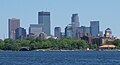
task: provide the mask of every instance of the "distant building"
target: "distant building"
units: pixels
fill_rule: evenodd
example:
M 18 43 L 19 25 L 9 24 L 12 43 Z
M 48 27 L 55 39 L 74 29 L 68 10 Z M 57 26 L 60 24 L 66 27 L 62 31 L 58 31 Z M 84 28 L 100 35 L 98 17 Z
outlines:
M 33 36 L 39 37 L 39 34 L 42 33 L 42 25 L 40 24 L 30 24 L 29 30 L 29 34 Z
M 77 30 L 77 35 L 78 39 L 80 37 L 86 36 L 90 36 L 91 35 L 90 31 L 90 27 L 80 26 L 82 27 L 78 27 Z
M 108 27 L 105 31 L 105 37 L 109 37 L 107 38 L 111 37 L 112 33 L 111 29 L 109 28 Z
M 78 27 L 77 30 L 77 39 L 83 39 L 89 42 L 90 44 L 91 42 L 91 38 L 90 27 L 80 26 L 82 27 Z
M 20 27 L 15 30 L 16 34 L 16 39 L 21 39 L 26 38 L 26 29 L 25 29 L 21 27 Z
M 99 31 L 99 35 L 97 36 L 102 37 L 103 37 L 103 31 Z
M 90 25 L 92 37 L 97 37 L 99 33 L 99 21 L 90 21 Z
M 107 44 L 105 43 L 109 44 L 113 44 L 112 41 L 113 41 L 117 38 L 113 37 L 103 37 L 102 40 L 102 45 Z M 112 43 L 109 43 L 110 42 Z
M 72 14 L 71 20 L 72 28 L 72 33 L 73 31 L 72 36 L 73 38 L 77 38 L 76 32 L 77 28 L 78 26 L 79 28 L 79 18 L 78 14 Z
M 42 25 L 42 32 L 45 32 L 49 37 L 51 35 L 50 30 L 51 32 L 51 28 L 50 24 L 51 26 L 50 19 L 50 12 L 45 12 L 41 11 L 43 12 L 38 12 L 38 24 Z
M 61 28 L 59 27 L 55 27 L 54 32 L 54 36 L 58 38 L 61 38 Z
M 98 46 L 102 45 L 103 39 L 102 37 L 97 37 L 92 39 L 92 44 L 97 44 Z
M 13 19 L 8 19 L 8 34 L 10 39 L 15 39 L 16 32 L 15 31 L 16 29 L 20 27 L 20 19 L 12 18 Z
M 39 34 L 39 38 L 47 39 L 45 38 L 47 38 L 47 34 L 43 32 Z
M 72 29 L 72 25 L 70 23 L 67 27 L 66 25 L 65 32 L 65 37 L 68 37 L 73 38 L 72 35 L 73 34 Z
M 72 14 L 71 21 L 72 26 L 77 27 L 79 27 L 79 18 L 78 14 Z
M 65 36 L 65 32 L 61 32 L 61 38 L 64 38 Z

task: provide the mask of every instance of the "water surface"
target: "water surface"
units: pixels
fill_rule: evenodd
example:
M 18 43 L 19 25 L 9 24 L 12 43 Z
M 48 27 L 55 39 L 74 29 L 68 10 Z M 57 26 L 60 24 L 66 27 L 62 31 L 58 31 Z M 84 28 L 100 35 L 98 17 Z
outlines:
M 120 51 L 43 51 L 45 52 L 41 51 L 18 51 L 14 52 L 10 51 L 12 52 L 2 51 L 4 52 L 0 52 L 0 65 L 120 65 Z

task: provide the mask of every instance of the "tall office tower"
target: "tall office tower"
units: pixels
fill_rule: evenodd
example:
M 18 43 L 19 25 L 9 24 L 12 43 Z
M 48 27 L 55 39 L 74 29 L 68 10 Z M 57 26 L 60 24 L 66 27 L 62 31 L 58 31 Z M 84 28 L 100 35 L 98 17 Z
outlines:
M 13 19 L 8 19 L 8 34 L 10 39 L 15 39 L 15 32 L 16 34 L 15 30 L 20 27 L 20 19 L 12 18 Z
M 25 29 L 21 27 L 20 27 L 15 30 L 16 34 L 16 39 L 21 39 L 26 38 L 26 29 Z
M 33 34 L 34 36 L 39 37 L 39 34 L 42 33 L 42 25 L 40 24 L 30 24 L 29 31 L 29 35 Z
M 46 33 L 49 37 L 51 35 L 50 30 L 51 32 L 50 28 L 51 28 L 50 24 L 51 26 L 50 21 L 50 12 L 45 12 L 41 11 L 43 12 L 38 12 L 38 24 L 44 25 L 42 27 L 42 32 Z
M 58 38 L 61 38 L 61 28 L 59 27 L 55 27 L 54 32 L 54 36 Z
M 77 37 L 76 32 L 77 27 L 79 27 L 79 18 L 78 14 L 72 14 L 71 20 L 72 28 L 72 33 L 73 31 L 72 37 L 75 38 Z
M 97 37 L 99 33 L 99 21 L 90 21 L 90 25 L 92 37 Z
M 73 34 L 72 29 L 72 25 L 70 24 L 66 26 L 65 31 L 65 37 L 68 37 L 73 38 L 72 35 Z

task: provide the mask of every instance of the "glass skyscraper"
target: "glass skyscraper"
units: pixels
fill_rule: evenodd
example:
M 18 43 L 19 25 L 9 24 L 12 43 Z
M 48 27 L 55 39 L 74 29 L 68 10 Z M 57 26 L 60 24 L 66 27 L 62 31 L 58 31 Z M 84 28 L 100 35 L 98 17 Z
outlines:
M 61 28 L 59 27 L 55 27 L 54 32 L 54 36 L 58 38 L 61 38 Z
M 21 27 L 20 27 L 15 30 L 16 32 L 16 39 L 21 39 L 26 38 L 26 29 L 25 29 Z
M 29 34 L 33 34 L 37 36 L 38 38 L 41 32 L 42 34 L 42 25 L 40 24 L 30 24 L 29 30 Z
M 72 36 L 73 38 L 77 38 L 76 32 L 77 28 L 78 26 L 79 28 L 79 18 L 78 14 L 72 14 L 71 20 L 72 28 L 72 33 L 73 31 Z
M 65 37 L 69 37 L 72 38 L 72 33 L 73 35 L 72 28 L 71 24 L 70 24 L 66 26 L 65 31 Z
M 50 21 L 50 12 L 45 12 L 41 11 L 43 12 L 38 12 L 38 24 L 41 24 L 42 26 L 42 32 L 46 33 L 48 36 L 51 35 L 50 30 L 51 32 L 50 28 L 51 30 Z
M 10 39 L 15 39 L 16 32 L 15 31 L 16 29 L 20 27 L 20 19 L 12 18 L 13 19 L 8 19 L 8 34 Z
M 99 33 L 99 21 L 90 21 L 90 26 L 92 37 L 97 37 Z
M 78 27 L 77 30 L 77 37 L 79 38 L 85 36 L 90 36 L 90 27 L 80 26 L 82 27 Z

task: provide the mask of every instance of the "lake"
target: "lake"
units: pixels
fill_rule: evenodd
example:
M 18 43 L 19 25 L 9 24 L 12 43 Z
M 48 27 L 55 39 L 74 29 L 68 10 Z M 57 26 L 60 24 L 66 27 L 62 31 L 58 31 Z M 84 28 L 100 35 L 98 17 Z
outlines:
M 16 52 L 10 51 L 1 51 L 0 54 L 0 65 L 120 65 L 120 51 L 14 51 Z

